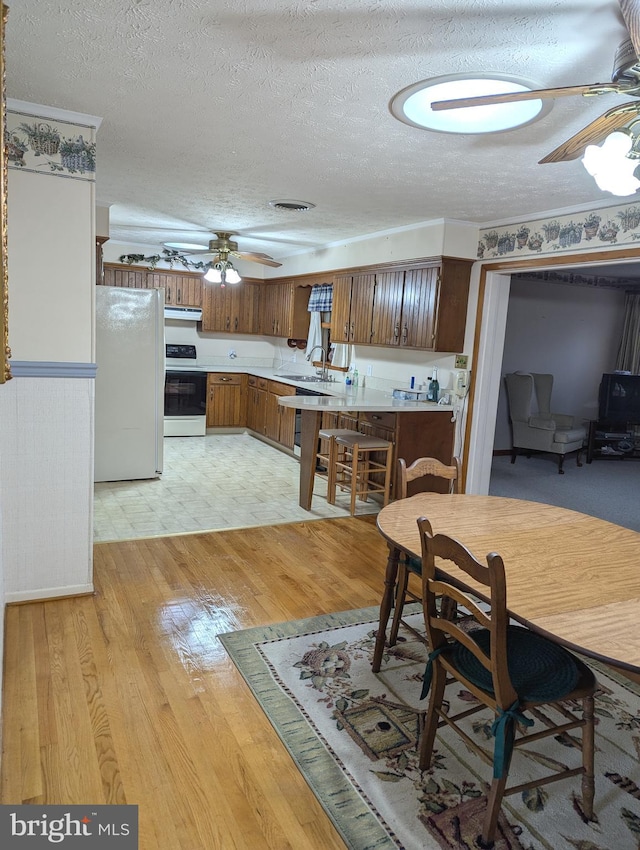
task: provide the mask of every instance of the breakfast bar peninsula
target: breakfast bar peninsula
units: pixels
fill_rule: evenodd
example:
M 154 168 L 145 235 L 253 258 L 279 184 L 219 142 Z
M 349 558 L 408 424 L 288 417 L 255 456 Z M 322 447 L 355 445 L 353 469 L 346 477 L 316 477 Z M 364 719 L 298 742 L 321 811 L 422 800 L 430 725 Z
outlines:
M 311 507 L 320 428 L 336 428 L 349 429 L 388 440 L 393 444 L 393 475 L 391 485 L 391 498 L 395 492 L 397 459 L 401 457 L 409 463 L 421 456 L 435 457 L 446 463 L 450 463 L 454 448 L 454 408 L 449 405 L 393 398 L 391 393 L 362 387 L 350 388 L 330 382 L 313 386 L 317 390 L 327 395 L 301 396 L 283 396 L 277 400 L 282 407 L 293 407 L 301 411 L 300 467 L 299 505 L 308 511 Z M 434 480 L 421 482 L 419 488 L 410 491 L 410 496 L 419 489 L 441 491 L 444 484 Z

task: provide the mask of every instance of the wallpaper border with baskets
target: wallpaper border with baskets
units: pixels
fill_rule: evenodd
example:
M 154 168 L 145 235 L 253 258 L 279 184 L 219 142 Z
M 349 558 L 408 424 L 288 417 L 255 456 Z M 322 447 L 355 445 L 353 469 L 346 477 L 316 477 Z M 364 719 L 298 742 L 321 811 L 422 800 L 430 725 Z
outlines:
M 640 202 L 560 215 L 547 215 L 546 217 L 518 223 L 480 228 L 477 257 L 481 260 L 496 258 L 511 258 L 575 252 L 591 249 L 596 250 L 614 246 L 635 245 L 640 241 Z
M 58 119 L 44 119 L 39 116 L 8 110 L 7 115 L 5 144 L 9 168 L 95 182 L 96 162 L 96 153 L 95 128 L 89 126 L 71 123 Z

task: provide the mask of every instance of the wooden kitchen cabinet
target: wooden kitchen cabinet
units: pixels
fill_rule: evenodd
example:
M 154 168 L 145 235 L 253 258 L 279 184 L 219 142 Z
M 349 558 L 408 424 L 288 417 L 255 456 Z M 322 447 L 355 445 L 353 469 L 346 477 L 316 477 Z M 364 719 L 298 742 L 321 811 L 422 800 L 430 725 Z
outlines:
M 246 424 L 249 429 L 259 434 L 264 434 L 266 415 L 266 404 L 268 381 L 267 379 L 249 375 L 248 377 L 246 417 Z
M 471 261 L 451 258 L 441 258 L 433 263 L 351 275 L 339 275 L 335 277 L 331 326 L 331 339 L 337 342 L 403 347 L 446 352 L 462 351 L 464 344 Z
M 126 266 L 120 266 L 104 264 L 102 279 L 102 285 L 115 287 L 136 288 L 148 288 L 146 280 L 147 274 L 147 270 L 143 269 L 137 269 Z
M 207 377 L 206 427 L 239 427 L 245 425 L 247 413 L 246 408 L 246 375 L 223 373 L 209 373 Z
M 165 304 L 175 306 L 185 306 L 202 307 L 202 275 L 198 273 L 181 272 L 170 270 L 152 270 L 113 264 L 104 264 L 103 285 L 133 288 L 150 288 L 164 289 L 165 299 Z
M 334 277 L 334 285 L 331 324 L 331 339 L 335 342 L 344 342 L 354 344 L 370 344 L 372 333 L 376 274 L 368 274 L 342 275 Z
M 454 446 L 454 425 L 451 421 L 450 412 L 412 411 L 394 413 L 383 411 L 323 411 L 322 420 L 322 428 L 336 428 L 357 430 L 366 435 L 379 437 L 392 443 L 393 447 L 391 498 L 397 493 L 397 463 L 399 458 L 404 458 L 408 465 L 418 458 L 425 456 L 434 457 L 445 463 L 450 464 Z M 409 485 L 409 496 L 420 490 L 445 492 L 448 482 L 430 476 Z M 382 461 L 384 456 L 373 455 L 374 460 Z
M 259 285 L 254 283 L 243 280 L 240 284 L 222 287 L 218 284 L 204 283 L 203 292 L 203 307 L 202 330 L 206 332 L 244 333 L 257 333 L 257 325 L 259 313 Z
M 273 381 L 269 381 L 268 391 L 266 400 L 265 423 L 264 433 L 266 437 L 292 450 L 294 443 L 295 421 L 295 409 L 282 407 L 278 403 L 278 397 L 283 396 L 296 395 L 295 387 Z
M 310 286 L 297 284 L 291 280 L 283 282 L 263 284 L 260 291 L 260 309 L 259 332 L 264 335 L 288 338 L 303 339 L 307 337 L 309 326 L 308 302 L 311 289 Z
M 165 295 L 165 304 L 173 306 L 187 306 L 198 307 L 202 306 L 203 291 L 202 274 L 173 272 L 169 270 L 157 271 L 147 271 L 147 288 L 153 288 L 164 289 Z

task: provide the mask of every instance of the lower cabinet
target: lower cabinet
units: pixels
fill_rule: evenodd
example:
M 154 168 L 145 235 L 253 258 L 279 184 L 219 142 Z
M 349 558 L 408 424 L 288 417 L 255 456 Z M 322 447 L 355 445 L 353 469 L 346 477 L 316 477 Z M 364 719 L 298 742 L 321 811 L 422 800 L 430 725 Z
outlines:
M 266 407 L 266 436 L 289 449 L 293 449 L 295 433 L 295 409 L 282 407 L 278 403 L 278 397 L 296 395 L 295 387 L 270 381 Z
M 453 453 L 454 441 L 454 425 L 451 421 L 451 411 L 409 411 L 400 413 L 367 411 L 323 412 L 322 427 L 358 430 L 364 434 L 381 438 L 390 442 L 394 445 L 391 491 L 391 499 L 395 498 L 398 459 L 402 458 L 409 464 L 420 457 L 433 457 L 449 464 Z M 446 492 L 448 488 L 448 482 L 438 478 L 426 477 L 409 484 L 408 495 L 413 495 L 419 491 Z M 382 454 L 378 460 L 383 460 Z
M 237 427 L 244 426 L 247 418 L 246 397 L 246 375 L 223 373 L 209 373 L 207 379 L 206 427 Z
M 248 377 L 246 419 L 246 427 L 259 434 L 264 434 L 265 423 L 266 419 L 266 405 L 268 380 L 250 375 Z
M 246 427 L 257 435 L 292 451 L 294 446 L 296 409 L 278 405 L 278 397 L 296 395 L 295 387 L 265 378 L 247 374 L 208 373 L 207 427 Z M 341 410 L 322 412 L 322 427 L 355 430 L 387 440 L 394 445 L 391 497 L 396 493 L 397 459 L 403 457 L 408 464 L 423 456 L 434 457 L 446 463 L 451 461 L 454 443 L 454 428 L 450 411 L 423 411 L 389 412 Z M 419 491 L 446 492 L 448 483 L 440 479 L 423 478 L 409 484 L 409 496 Z

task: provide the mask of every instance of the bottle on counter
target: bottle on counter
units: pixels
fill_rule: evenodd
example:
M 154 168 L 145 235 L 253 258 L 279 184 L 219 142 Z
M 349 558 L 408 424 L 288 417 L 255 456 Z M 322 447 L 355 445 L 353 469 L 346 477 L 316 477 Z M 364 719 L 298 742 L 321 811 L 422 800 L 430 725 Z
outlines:
M 430 381 L 427 393 L 427 400 L 438 403 L 439 398 L 439 383 L 437 379 L 437 368 L 434 367 L 431 381 Z
M 359 379 L 358 371 L 357 368 L 354 368 L 352 378 L 352 384 L 354 388 L 358 387 Z

